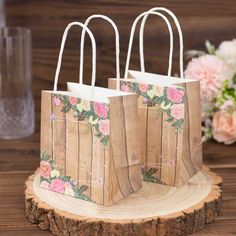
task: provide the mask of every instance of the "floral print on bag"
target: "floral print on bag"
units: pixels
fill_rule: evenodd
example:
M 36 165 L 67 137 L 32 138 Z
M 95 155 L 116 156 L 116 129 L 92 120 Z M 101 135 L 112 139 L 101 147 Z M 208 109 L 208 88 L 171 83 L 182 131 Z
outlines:
M 86 191 L 89 187 L 85 185 L 81 185 L 79 188 L 76 180 L 71 180 L 71 176 L 67 176 L 61 175 L 60 171 L 55 168 L 55 164 L 54 162 L 46 152 L 41 153 L 40 170 L 40 187 L 45 189 L 64 194 L 84 200 L 88 201 L 92 201 L 89 196 L 86 195 Z
M 107 146 L 109 141 L 110 125 L 110 119 L 109 121 L 110 115 L 109 106 L 108 104 L 92 101 L 83 100 L 79 98 L 69 96 L 65 95 L 53 94 L 53 105 L 59 107 L 61 106 L 61 110 L 63 113 L 67 113 L 71 110 L 75 111 L 74 112 L 74 116 L 77 120 L 81 121 L 86 120 L 88 121 L 88 125 L 91 126 L 95 127 L 96 133 L 96 137 L 100 139 L 101 143 L 106 147 Z M 50 119 L 55 121 L 57 117 L 56 117 L 54 113 L 52 113 Z
M 141 83 L 125 81 L 121 81 L 121 90 L 127 92 L 133 92 L 137 94 L 142 97 L 142 102 L 149 107 L 153 107 L 159 105 L 157 109 L 157 113 L 166 113 L 168 117 L 166 120 L 168 122 L 178 131 L 182 130 L 184 121 L 184 99 L 185 93 L 183 88 L 178 87 L 168 87 L 152 85 Z

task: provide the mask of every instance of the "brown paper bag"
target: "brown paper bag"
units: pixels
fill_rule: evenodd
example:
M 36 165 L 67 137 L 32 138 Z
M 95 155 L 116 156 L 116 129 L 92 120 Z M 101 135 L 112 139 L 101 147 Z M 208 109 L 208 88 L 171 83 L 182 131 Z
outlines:
M 95 87 L 96 53 L 95 41 L 93 36 L 86 26 L 77 22 L 73 22 L 67 26 L 63 36 L 61 48 L 58 61 L 53 91 L 42 91 L 41 120 L 41 143 L 40 186 L 47 189 L 96 203 L 108 206 L 136 191 L 142 187 L 140 154 L 138 138 L 137 101 L 137 95 L 103 88 Z M 57 85 L 64 46 L 68 30 L 72 25 L 78 25 L 85 28 L 91 38 L 93 47 L 93 59 L 92 86 L 80 84 L 75 84 L 75 91 L 57 91 Z
M 200 109 L 200 90 L 199 81 L 183 79 L 183 65 L 182 60 L 183 56 L 182 43 L 182 34 L 179 30 L 181 52 L 180 56 L 181 78 L 177 78 L 171 77 L 171 72 L 173 48 L 173 35 L 171 34 L 170 58 L 169 63 L 168 76 L 164 76 L 145 72 L 143 63 L 141 72 L 137 71 L 128 71 L 133 35 L 138 20 L 144 16 L 140 31 L 140 37 L 142 38 L 143 29 L 146 18 L 149 14 L 156 14 L 164 18 L 166 17 L 160 13 L 151 11 L 143 13 L 136 18 L 132 27 L 126 65 L 125 78 L 120 81 L 122 91 L 137 93 L 138 97 L 139 115 L 139 127 L 141 138 L 141 157 L 143 165 L 142 169 L 143 179 L 147 181 L 174 186 L 180 186 L 185 183 L 202 168 L 201 126 Z M 115 84 L 115 80 L 109 80 L 109 88 L 114 88 Z M 143 60 L 142 47 L 141 47 L 141 60 Z M 166 10 L 167 14 L 171 11 Z M 163 10 L 164 8 L 158 9 L 156 10 Z M 140 43 L 144 42 L 140 39 Z

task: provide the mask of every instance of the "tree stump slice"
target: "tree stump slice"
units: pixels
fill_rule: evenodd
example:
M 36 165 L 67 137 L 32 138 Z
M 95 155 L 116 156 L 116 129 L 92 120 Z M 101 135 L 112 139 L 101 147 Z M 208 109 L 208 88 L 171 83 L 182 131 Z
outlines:
M 53 234 L 63 236 L 88 236 L 92 235 L 101 236 L 134 236 L 138 235 L 142 236 L 181 235 L 186 235 L 200 230 L 204 228 L 205 224 L 211 223 L 219 215 L 222 199 L 222 178 L 205 167 L 202 171 L 192 177 L 188 183 L 179 188 L 155 184 L 147 182 L 143 182 L 143 188 L 137 192 L 120 201 L 111 207 L 107 207 L 88 202 L 58 193 L 39 188 L 39 176 L 37 170 L 34 175 L 29 177 L 25 184 L 25 196 L 26 214 L 30 222 L 36 224 L 43 230 L 50 230 Z

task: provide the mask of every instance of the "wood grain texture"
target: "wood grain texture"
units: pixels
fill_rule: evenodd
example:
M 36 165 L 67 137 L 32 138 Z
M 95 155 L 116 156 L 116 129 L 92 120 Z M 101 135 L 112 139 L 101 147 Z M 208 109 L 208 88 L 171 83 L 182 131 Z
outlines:
M 127 148 L 126 140 L 125 125 L 125 121 L 123 103 L 123 98 L 121 97 L 111 97 L 110 100 L 110 123 L 111 127 L 113 127 L 110 132 L 110 142 L 112 150 L 112 157 L 114 162 L 114 166 L 116 171 L 117 179 L 119 183 L 120 190 L 124 198 L 125 197 L 129 195 L 129 194 L 133 192 L 132 186 L 129 177 L 128 163 Z
M 85 187 L 84 193 L 92 201 L 102 205 L 110 205 L 138 190 L 142 187 L 140 150 L 139 147 L 139 137 L 137 115 L 138 117 L 137 98 L 135 94 L 123 96 L 116 96 L 110 97 L 108 107 L 110 115 L 108 119 L 110 132 L 106 147 L 99 137 L 97 137 L 98 132 L 96 128 L 90 124 L 87 118 L 81 121 L 74 114 L 74 110 L 63 111 L 66 108 L 56 104 L 54 99 L 58 98 L 56 92 L 48 91 L 43 91 L 42 108 L 42 119 L 41 126 L 42 130 L 41 137 L 41 156 L 48 150 L 53 154 L 48 158 L 53 160 L 53 168 L 60 171 L 60 177 L 68 176 L 77 183 L 78 188 Z
M 40 137 L 45 137 L 40 139 L 40 148 L 43 152 L 47 152 L 50 156 L 53 156 L 53 127 L 54 125 L 50 118 L 52 114 L 52 107 L 51 94 L 44 91 L 42 91 L 41 110 L 41 124 Z
M 52 89 L 61 38 L 65 25 L 74 20 L 83 21 L 90 15 L 94 13 L 108 14 L 119 26 L 121 37 L 121 63 L 123 72 L 126 55 L 130 27 L 135 16 L 147 9 L 158 5 L 166 6 L 176 13 L 183 29 L 185 50 L 192 49 L 204 49 L 204 42 L 207 38 L 217 45 L 223 40 L 235 38 L 236 27 L 235 20 L 236 1 L 232 0 L 212 0 L 202 1 L 175 0 L 147 1 L 139 0 L 135 1 L 127 0 L 116 1 L 94 0 L 89 1 L 75 0 L 66 1 L 62 0 L 54 1 L 44 0 L 40 1 L 32 0 L 6 0 L 7 25 L 12 26 L 23 26 L 32 29 L 33 39 L 33 88 L 36 105 L 36 133 L 28 138 L 17 140 L 0 140 L 0 234 L 4 236 L 48 236 L 52 234 L 48 231 L 42 231 L 35 225 L 29 223 L 25 216 L 23 193 L 23 186 L 26 179 L 39 165 L 39 143 L 40 105 L 41 89 Z M 227 146 L 211 141 L 204 145 L 204 163 L 222 176 L 224 180 L 223 193 L 223 202 L 221 214 L 214 223 L 206 225 L 204 229 L 192 235 L 197 236 L 235 236 L 236 208 L 236 161 L 235 157 L 236 145 Z M 150 18 L 145 31 L 151 36 L 145 38 L 146 71 L 166 73 L 168 57 L 168 33 L 165 26 L 159 19 Z M 114 36 L 110 26 L 99 22 L 99 28 L 96 23 L 92 28 L 95 33 L 98 46 L 98 74 L 97 85 L 107 86 L 107 78 L 115 75 L 114 40 Z M 78 35 L 77 31 L 68 36 L 70 41 L 66 46 L 66 51 L 64 56 L 60 81 L 60 88 L 66 89 L 66 81 L 70 80 L 78 81 L 77 75 L 78 55 L 75 49 L 79 49 L 78 42 Z M 138 39 L 136 34 L 131 63 L 131 68 L 139 70 L 138 45 Z M 85 82 L 90 84 L 90 46 L 86 47 L 85 70 Z M 174 71 L 178 73 L 178 49 L 174 54 Z M 173 36 L 177 38 L 176 29 Z
M 133 95 L 114 97 L 109 97 L 110 103 L 110 137 L 110 145 L 114 166 L 120 191 L 124 197 L 138 190 L 142 187 L 141 172 L 141 158 L 139 146 L 138 123 L 139 122 L 135 121 L 138 115 L 137 104 L 137 97 L 134 93 Z
M 150 236 L 171 234 L 174 235 L 184 235 L 195 232 L 203 228 L 206 223 L 211 223 L 218 216 L 221 206 L 222 197 L 221 190 L 222 178 L 206 169 L 201 173 L 199 173 L 190 180 L 188 184 L 179 189 L 166 186 L 160 186 L 157 189 L 155 184 L 149 183 L 145 183 L 143 189 L 120 202 L 113 207 L 94 207 L 94 203 L 85 203 L 76 208 L 80 201 L 73 201 L 69 198 L 61 198 L 59 194 L 55 194 L 46 190 L 43 190 L 38 187 L 39 177 L 37 173 L 29 177 L 25 186 L 25 194 L 26 214 L 30 222 L 38 224 L 41 229 L 50 229 L 56 235 L 86 234 L 106 236 L 107 233 L 115 235 L 146 235 Z
M 72 179 L 78 179 L 79 177 L 79 129 L 79 122 L 76 122 L 75 118 L 74 117 L 74 113 L 71 109 L 66 115 L 66 151 L 66 172 L 65 170 L 66 175 L 70 175 Z
M 146 131 L 145 136 L 141 136 L 146 143 L 147 145 L 140 150 L 144 149 L 143 151 L 144 153 L 146 149 L 146 158 L 145 163 L 147 163 L 147 168 L 149 168 L 152 166 L 155 168 L 159 169 L 159 171 L 153 175 L 159 179 L 161 179 L 161 175 L 162 171 L 161 167 L 162 157 L 161 159 L 162 151 L 162 147 L 159 145 L 157 145 L 159 140 L 161 140 L 162 132 L 161 133 L 162 125 L 162 114 L 160 114 L 160 120 L 158 115 L 157 114 L 156 108 L 150 108 L 146 110 L 148 114 L 147 118 L 143 124 L 143 121 L 140 122 L 140 126 L 146 126 L 148 130 Z M 144 107 L 140 109 L 139 110 L 139 114 L 142 118 L 142 109 L 146 109 Z M 152 124 L 153 125 L 148 125 L 148 124 Z M 146 134 L 148 133 L 149 135 Z
M 160 167 L 161 169 L 161 181 L 168 185 L 175 186 L 178 180 L 176 174 L 176 166 L 182 165 L 181 164 L 181 159 L 183 158 L 177 159 L 177 153 L 178 149 L 182 150 L 182 146 L 179 146 L 178 139 L 177 140 L 178 134 L 175 128 L 172 127 L 170 123 L 166 122 L 167 116 L 164 112 L 161 120 L 162 122 L 162 136 L 159 142 L 160 143 L 156 143 L 157 146 L 161 146 L 161 150 L 162 163 Z M 180 186 L 188 180 L 186 179 Z M 153 124 L 149 124 L 150 126 Z M 182 151 L 182 155 L 183 157 L 183 153 Z M 193 176 L 189 176 L 189 178 Z
M 127 150 L 128 168 L 129 178 L 133 191 L 135 192 L 141 188 L 142 186 L 142 181 L 140 167 L 141 169 L 141 156 L 140 152 L 141 150 L 139 145 L 140 141 L 139 128 L 138 130 L 139 124 L 137 119 L 138 113 L 137 100 L 137 96 L 135 95 L 131 95 L 133 96 L 124 96 L 123 99 L 124 114 L 125 126 L 125 133 Z
M 55 117 L 53 120 L 52 132 L 53 134 L 51 140 L 52 138 L 52 144 L 53 154 L 51 157 L 55 162 L 55 166 L 56 168 L 61 170 L 61 175 L 66 175 L 66 163 L 67 149 L 71 148 L 66 146 L 67 141 L 66 130 L 66 114 L 60 110 L 63 109 L 59 106 L 55 106 L 53 102 L 53 95 L 50 91 L 51 95 L 52 99 L 51 98 L 52 108 L 53 106 L 52 112 Z M 40 139 L 45 139 L 45 135 L 44 135 L 40 137 L 42 138 Z M 45 151 L 43 149 L 41 152 Z M 47 109 L 45 108 L 44 108 L 42 109 Z
M 106 169 L 109 169 L 110 167 L 107 163 L 107 159 L 105 158 L 110 158 L 106 155 L 110 152 L 109 151 L 105 149 L 103 145 L 99 140 L 95 138 L 92 143 L 92 157 L 90 170 L 91 178 L 91 199 L 102 204 L 107 204 L 105 198 L 108 194 L 108 193 L 105 192 L 109 192 L 109 186 L 105 184 L 107 182 L 107 178 L 112 178 L 108 176 L 110 175 L 106 175 Z M 93 126 L 92 133 L 93 137 L 95 137 L 96 131 L 94 127 Z M 111 193 L 110 193 L 111 196 L 113 194 Z
M 172 186 L 179 187 L 184 184 L 202 168 L 202 155 L 201 132 L 200 94 L 199 81 L 182 84 L 177 84 L 185 94 L 183 103 L 184 111 L 183 127 L 181 130 L 177 130 L 168 120 L 169 116 L 166 112 L 159 112 L 160 105 L 148 106 L 144 102 L 145 96 L 139 94 L 137 98 L 138 110 L 138 119 L 140 131 L 140 138 L 141 158 L 143 166 L 143 179 L 152 182 L 161 183 Z M 136 88 L 140 86 L 141 82 L 133 77 L 133 81 L 129 82 L 121 79 L 121 89 L 122 87 L 122 83 L 128 83 L 127 86 L 129 86 L 131 91 L 136 92 Z M 116 88 L 116 79 L 109 79 L 108 83 L 108 87 L 114 89 Z M 168 91 L 168 86 L 165 85 L 163 89 Z M 136 87 L 132 90 L 132 84 Z M 153 84 L 146 84 L 154 87 Z M 172 84 L 173 87 L 176 84 Z
M 39 165 L 39 133 L 22 140 L 14 140 L 10 141 L 4 140 L 0 141 L 0 194 L 0 205 L 1 209 L 0 214 L 0 231 L 2 236 L 12 236 L 16 235 L 25 236 L 43 236 L 52 235 L 46 231 L 40 231 L 35 225 L 29 224 L 25 216 L 23 193 L 23 186 L 26 179 Z M 223 190 L 223 199 L 222 210 L 219 216 L 213 224 L 206 225 L 204 229 L 193 235 L 195 236 L 204 236 L 208 235 L 223 236 L 234 235 L 235 230 L 236 210 L 236 162 L 235 157 L 236 149 L 236 145 L 227 146 L 211 141 L 204 146 L 204 162 L 223 177 L 224 181 Z

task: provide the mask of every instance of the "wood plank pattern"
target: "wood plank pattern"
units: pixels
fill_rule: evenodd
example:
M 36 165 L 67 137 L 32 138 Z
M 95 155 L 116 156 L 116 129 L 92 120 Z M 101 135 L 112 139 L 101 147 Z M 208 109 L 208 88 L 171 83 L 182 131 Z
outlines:
M 168 185 L 175 186 L 176 186 L 176 181 L 178 181 L 176 178 L 176 170 L 175 166 L 181 165 L 177 162 L 182 160 L 181 159 L 177 160 L 177 153 L 178 149 L 182 150 L 182 146 L 179 146 L 178 139 L 178 134 L 176 131 L 176 129 L 172 127 L 170 123 L 166 122 L 167 116 L 164 112 L 163 114 L 162 123 L 162 139 L 161 137 L 162 142 L 157 145 L 162 145 L 162 155 L 161 176 L 161 180 Z
M 78 182 L 79 186 L 84 185 L 88 187 L 86 194 L 87 195 L 91 197 L 91 187 L 92 171 L 91 166 L 92 168 L 93 154 L 93 149 L 92 151 L 93 143 L 93 138 L 92 129 L 88 126 L 88 122 L 86 121 L 79 121 L 79 172 L 78 170 L 79 174 Z
M 105 192 L 109 191 L 109 188 L 106 188 L 105 181 L 106 176 L 105 175 L 105 168 L 111 168 L 108 166 L 106 166 L 106 153 L 108 153 L 108 151 L 103 145 L 98 138 L 93 138 L 92 143 L 92 159 L 90 171 L 91 173 L 91 199 L 102 204 L 106 203 L 105 202 Z M 94 127 L 92 130 L 93 137 L 95 137 L 96 132 Z
M 202 154 L 200 108 L 200 94 L 199 81 L 186 84 L 178 84 L 179 88 L 181 86 L 185 95 L 183 103 L 184 107 L 184 119 L 183 130 L 178 130 L 173 127 L 171 123 L 167 121 L 169 117 L 167 113 L 163 112 L 158 112 L 160 105 L 148 106 L 143 101 L 145 97 L 142 95 L 137 95 L 138 107 L 140 135 L 141 157 L 143 168 L 143 180 L 159 183 L 160 182 L 167 185 L 179 187 L 185 183 L 202 168 Z M 109 79 L 108 86 L 110 88 L 115 89 L 115 79 Z M 134 86 L 139 86 L 138 80 L 134 81 L 127 85 L 132 88 L 132 83 L 138 83 Z M 121 78 L 121 84 L 126 82 Z M 168 90 L 168 85 L 163 88 Z M 136 90 L 131 89 L 131 91 L 136 92 Z
M 42 152 L 47 152 L 52 158 L 53 154 L 53 143 L 52 145 L 53 139 L 53 122 L 50 118 L 53 112 L 52 109 L 52 99 L 51 94 L 43 91 L 42 93 L 41 110 L 41 126 L 40 137 L 45 137 L 40 139 L 40 145 Z
M 112 128 L 110 132 L 110 142 L 112 150 L 112 156 L 114 163 L 114 165 L 116 172 L 117 177 L 119 184 L 121 192 L 124 198 L 134 191 L 132 187 L 131 182 L 129 176 L 129 165 L 127 151 L 127 144 L 126 139 L 127 141 L 125 130 L 125 119 L 123 102 L 123 98 L 121 97 L 111 97 L 110 100 L 110 124 Z
M 201 107 L 200 103 L 200 83 L 198 82 L 193 82 L 195 83 L 186 84 L 185 86 L 188 100 L 188 104 L 189 117 L 191 117 L 188 122 L 189 122 L 189 133 L 191 157 L 191 161 L 193 165 L 195 170 L 200 170 L 202 167 L 202 154 L 201 133 L 201 116 L 199 116 Z
M 72 179 L 78 179 L 79 177 L 79 134 L 79 122 L 75 120 L 74 115 L 74 113 L 71 109 L 66 115 L 66 168 L 65 173 L 66 175 L 70 175 Z
M 61 174 L 64 175 L 66 174 L 66 154 L 67 156 L 66 149 L 66 138 L 67 140 L 66 131 L 66 114 L 61 111 L 62 108 L 60 106 L 56 106 L 52 104 L 53 108 L 53 113 L 55 117 L 53 121 L 53 129 L 52 133 L 53 133 L 52 141 L 53 155 L 52 157 L 55 162 L 55 167 L 60 170 L 61 170 Z M 40 138 L 43 140 L 44 136 Z M 53 97 L 52 93 L 51 96 Z
M 72 0 L 68 1 L 62 0 L 54 1 L 44 0 L 40 1 L 32 0 L 7 0 L 6 7 L 7 25 L 12 26 L 23 26 L 31 29 L 33 38 L 33 88 L 36 105 L 36 133 L 28 138 L 17 140 L 0 140 L 0 198 L 0 234 L 4 236 L 47 236 L 52 234 L 47 231 L 41 231 L 26 220 L 24 211 L 23 186 L 26 179 L 39 165 L 39 144 L 40 104 L 41 90 L 52 89 L 56 65 L 62 33 L 67 23 L 76 20 L 83 21 L 90 15 L 94 13 L 106 14 L 112 18 L 118 25 L 121 37 L 121 65 L 123 70 L 126 56 L 129 31 L 134 17 L 145 10 L 158 5 L 167 7 L 176 13 L 180 21 L 184 35 L 185 50 L 192 49 L 204 49 L 204 40 L 208 39 L 217 45 L 223 40 L 235 38 L 236 26 L 235 22 L 236 0 L 223 0 L 194 1 L 182 0 L 180 5 L 179 0 L 142 1 L 122 0 L 118 2 L 114 0 L 108 1 L 103 0 L 95 1 Z M 204 162 L 223 177 L 224 181 L 223 192 L 223 206 L 221 214 L 214 223 L 206 226 L 203 230 L 193 236 L 226 236 L 235 235 L 236 207 L 236 161 L 235 157 L 236 145 L 226 146 L 211 141 L 204 145 Z M 146 70 L 152 72 L 166 73 L 168 57 L 168 33 L 165 25 L 159 19 L 151 18 L 144 31 L 150 36 L 145 38 Z M 97 84 L 101 86 L 107 86 L 107 78 L 115 75 L 114 36 L 108 24 L 101 24 L 97 27 L 91 24 L 92 29 L 95 33 L 98 46 L 98 71 Z M 66 89 L 66 83 L 67 79 L 78 81 L 77 75 L 78 53 L 74 50 L 79 48 L 77 31 L 71 33 L 67 44 L 61 72 L 60 87 Z M 90 84 L 90 45 L 86 45 L 85 72 L 85 82 Z M 134 48 L 130 68 L 139 69 L 138 47 L 138 38 L 136 33 Z M 174 71 L 178 73 L 178 50 L 174 51 Z M 116 191 L 116 183 L 113 183 L 113 190 Z M 174 38 L 178 35 L 175 29 Z M 87 39 L 86 44 L 91 43 Z
M 162 153 L 162 149 L 161 145 L 157 145 L 159 141 L 160 140 L 161 140 L 162 133 L 161 128 L 162 130 L 162 114 L 158 115 L 157 112 L 158 107 L 151 107 L 147 110 L 148 116 L 148 118 L 145 123 L 139 125 L 142 126 L 147 126 L 147 131 L 145 135 L 145 139 L 147 144 L 143 149 L 147 149 L 146 154 L 146 162 L 147 168 L 153 167 L 159 170 L 153 175 L 159 179 L 161 179 L 161 171 Z M 141 110 L 139 107 L 140 112 L 141 114 Z
M 84 194 L 98 204 L 106 204 L 110 205 L 138 190 L 142 187 L 141 168 L 140 152 L 139 145 L 139 134 L 137 116 L 138 116 L 137 99 L 136 94 L 124 96 L 110 97 L 109 112 L 110 133 L 107 148 L 97 135 L 97 129 L 90 124 L 88 120 L 79 120 L 72 109 L 67 112 L 64 111 L 65 107 L 56 104 L 57 94 L 50 91 L 44 91 L 42 103 L 42 134 L 41 151 L 42 155 L 48 148 L 48 144 L 53 156 L 49 157 L 54 160 L 55 168 L 60 171 L 61 177 L 66 176 L 71 177 L 71 180 L 76 180 L 78 188 L 85 187 Z M 112 162 L 106 160 L 111 158 Z M 44 111 L 44 109 L 49 109 L 49 111 Z M 50 105 L 46 104 L 50 101 Z
M 135 95 L 131 95 L 133 96 L 124 96 L 123 99 L 124 114 L 125 124 L 125 133 L 127 149 L 128 167 L 129 178 L 133 191 L 135 192 L 141 188 L 142 186 L 142 181 L 140 168 L 141 166 L 140 146 L 138 145 L 140 141 L 139 130 L 138 131 L 139 124 L 136 116 L 138 115 L 137 100 L 137 96 Z

